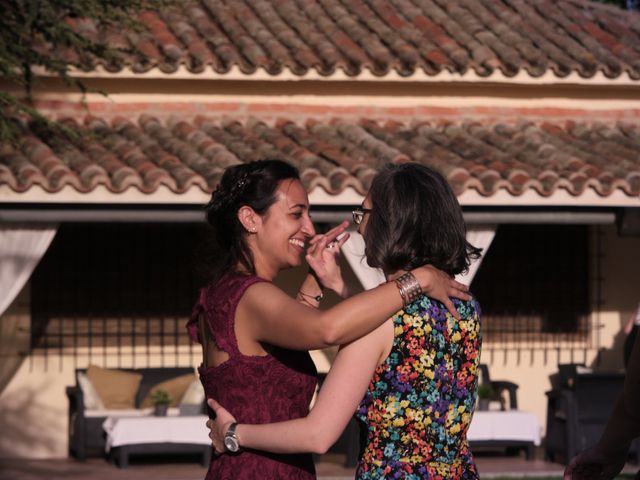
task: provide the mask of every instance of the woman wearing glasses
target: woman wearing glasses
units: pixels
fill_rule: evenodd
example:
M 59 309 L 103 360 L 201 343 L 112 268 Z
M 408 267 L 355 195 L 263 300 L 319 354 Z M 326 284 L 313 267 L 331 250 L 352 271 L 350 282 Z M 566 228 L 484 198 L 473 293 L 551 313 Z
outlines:
M 316 385 L 316 371 L 306 350 L 347 343 L 374 330 L 401 307 L 409 292 L 424 291 L 443 302 L 452 314 L 458 315 L 449 296 L 467 299 L 466 287 L 454 281 L 449 275 L 433 267 L 412 266 L 402 285 L 392 280 L 372 290 L 358 294 L 323 312 L 315 308 L 323 297 L 322 287 L 329 288 L 344 296 L 347 292 L 335 260 L 335 253 L 346 239 L 335 240 L 346 227 L 346 222 L 325 235 L 316 235 L 309 214 L 309 201 L 295 168 L 281 161 L 262 161 L 235 166 L 226 170 L 207 208 L 207 219 L 212 226 L 220 257 L 210 285 L 202 289 L 188 327 L 190 335 L 203 345 L 203 362 L 199 371 L 207 396 L 215 398 L 243 423 L 266 423 L 305 417 Z M 315 479 L 311 454 L 273 454 L 245 450 L 234 455 L 213 458 L 206 479 Z M 316 273 L 305 278 L 295 302 L 271 282 L 280 270 L 300 265 L 306 247 L 306 260 Z M 229 429 L 227 443 L 229 450 L 237 450 L 233 429 Z
M 208 401 L 218 416 L 208 422 L 215 451 L 257 449 L 282 454 L 307 451 L 323 453 L 335 442 L 354 412 L 366 428 L 366 440 L 362 446 L 356 477 L 360 479 L 402 478 L 407 479 L 475 479 L 479 476 L 465 436 L 474 410 L 480 343 L 479 307 L 475 300 L 453 301 L 461 318 L 455 318 L 440 301 L 421 291 L 406 276 L 418 264 L 429 263 L 451 275 L 464 271 L 479 251 L 466 241 L 462 212 L 446 180 L 436 172 L 419 164 L 387 165 L 375 179 L 361 209 L 354 211 L 354 218 L 365 241 L 365 255 L 369 265 L 382 269 L 389 283 L 397 283 L 404 305 L 378 328 L 365 336 L 342 346 L 322 387 L 315 405 L 307 417 L 265 425 L 252 425 L 233 414 L 233 405 Z M 376 304 L 366 310 L 378 309 Z
M 358 227 L 361 224 L 364 219 L 365 214 L 370 213 L 372 209 L 365 208 L 363 206 L 359 207 L 358 207 L 352 211 L 352 214 L 354 222 Z

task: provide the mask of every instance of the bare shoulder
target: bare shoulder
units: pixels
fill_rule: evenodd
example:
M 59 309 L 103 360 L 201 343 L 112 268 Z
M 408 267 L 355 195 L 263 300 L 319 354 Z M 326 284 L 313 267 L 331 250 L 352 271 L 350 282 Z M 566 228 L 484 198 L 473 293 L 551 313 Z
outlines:
M 322 336 L 316 332 L 322 326 L 321 322 L 313 322 L 320 314 L 318 310 L 304 305 L 296 301 L 275 285 L 265 282 L 259 282 L 248 288 L 238 305 L 236 313 L 236 321 L 240 328 L 245 328 L 248 337 L 257 342 L 263 342 L 280 347 L 292 349 L 305 350 L 311 347 L 317 348 L 324 345 L 323 340 L 317 340 Z
M 239 308 L 245 309 L 253 313 L 263 313 L 272 309 L 281 307 L 285 303 L 293 301 L 287 294 L 278 287 L 272 283 L 267 281 L 261 281 L 255 283 L 248 287 L 239 304 Z

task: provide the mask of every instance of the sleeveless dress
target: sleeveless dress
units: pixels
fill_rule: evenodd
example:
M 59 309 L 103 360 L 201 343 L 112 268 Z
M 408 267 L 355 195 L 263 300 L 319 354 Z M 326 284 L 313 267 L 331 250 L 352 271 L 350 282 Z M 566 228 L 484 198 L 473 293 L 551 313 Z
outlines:
M 367 391 L 356 413 L 356 417 L 363 423 L 361 453 L 356 475 L 356 479 L 478 479 L 478 472 L 466 438 L 466 434 L 475 408 L 478 367 L 481 341 L 480 334 L 479 306 L 475 300 L 465 302 L 453 300 L 461 318 L 459 322 L 447 311 L 443 304 L 428 297 L 423 296 L 393 316 L 394 338 L 390 355 L 376 369 Z
M 309 353 L 276 348 L 267 356 L 245 356 L 239 351 L 234 328 L 236 307 L 247 288 L 258 282 L 266 281 L 255 276 L 247 276 L 228 272 L 215 284 L 202 289 L 187 328 L 192 339 L 198 342 L 198 317 L 203 314 L 212 339 L 218 347 L 229 355 L 229 359 L 216 367 L 199 367 L 200 378 L 208 398 L 214 398 L 234 416 L 239 423 L 258 424 L 275 422 L 303 417 L 309 413 L 309 405 L 316 387 L 316 370 Z M 213 457 L 205 480 L 311 480 L 316 478 L 314 463 L 310 454 L 274 454 L 242 449 L 238 454 L 225 454 Z

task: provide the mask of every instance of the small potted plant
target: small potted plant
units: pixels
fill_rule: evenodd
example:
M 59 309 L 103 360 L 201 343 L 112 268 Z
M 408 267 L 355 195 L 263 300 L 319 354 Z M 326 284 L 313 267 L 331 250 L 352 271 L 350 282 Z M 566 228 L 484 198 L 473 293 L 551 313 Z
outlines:
M 494 396 L 494 392 L 490 384 L 479 384 L 477 393 L 479 401 L 478 404 L 478 409 L 482 411 L 483 410 L 488 410 L 490 401 Z
M 171 402 L 171 398 L 168 392 L 164 390 L 160 389 L 153 392 L 151 396 L 152 401 L 154 406 L 154 416 L 166 416 L 169 405 Z

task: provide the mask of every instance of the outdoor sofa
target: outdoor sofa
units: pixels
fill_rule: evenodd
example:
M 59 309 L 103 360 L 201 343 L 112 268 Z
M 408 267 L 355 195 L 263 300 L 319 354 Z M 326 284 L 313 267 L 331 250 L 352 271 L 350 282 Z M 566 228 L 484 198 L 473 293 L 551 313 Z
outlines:
M 624 372 L 594 372 L 580 364 L 560 364 L 558 373 L 552 376 L 553 389 L 545 393 L 548 399 L 545 450 L 545 459 L 553 461 L 568 463 L 578 452 L 596 444 L 603 433 L 613 407 L 622 391 L 624 383 Z M 640 462 L 640 439 L 636 439 L 631 446 L 630 455 L 636 463 Z
M 192 390 L 199 383 L 192 367 L 124 369 L 112 370 L 90 367 L 88 371 L 84 369 L 77 369 L 75 373 L 76 385 L 67 387 L 66 392 L 69 402 L 69 427 L 68 440 L 69 454 L 79 460 L 84 460 L 89 456 L 104 456 L 106 436 L 102 426 L 108 416 L 123 416 L 152 415 L 149 393 L 154 389 L 161 388 L 168 391 L 174 397 L 178 397 L 183 394 L 185 385 Z M 97 406 L 92 388 L 106 392 L 105 396 L 112 394 L 120 396 L 110 404 Z M 189 405 L 191 414 L 199 414 L 206 413 L 206 405 L 202 397 L 197 405 Z M 101 385 L 87 385 L 87 377 L 94 372 L 93 378 L 105 378 L 113 383 Z M 193 453 L 199 453 L 202 447 L 193 445 Z M 179 405 L 181 398 L 174 398 L 174 407 Z M 188 448 L 181 447 L 181 453 L 191 453 Z

